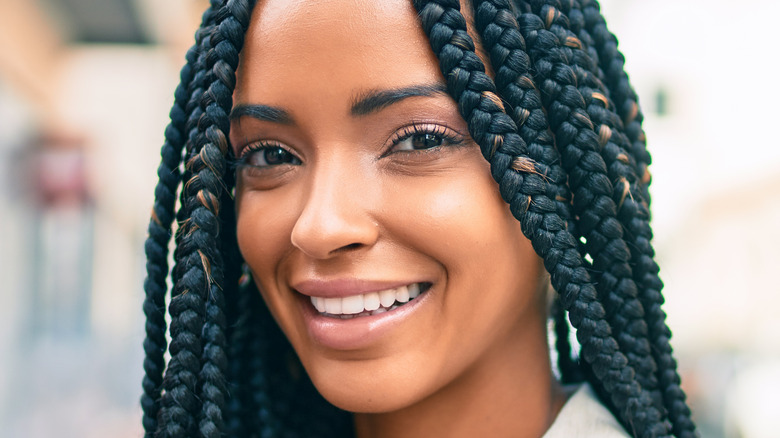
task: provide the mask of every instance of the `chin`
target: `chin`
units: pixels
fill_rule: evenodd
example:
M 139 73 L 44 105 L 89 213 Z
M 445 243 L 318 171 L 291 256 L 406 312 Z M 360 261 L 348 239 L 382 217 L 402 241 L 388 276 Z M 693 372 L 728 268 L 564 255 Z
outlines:
M 315 387 L 328 402 L 345 411 L 370 414 L 394 412 L 413 405 L 425 398 L 431 391 L 427 391 L 425 382 L 431 377 L 425 373 L 412 373 L 391 360 L 386 359 L 367 362 L 359 361 L 345 361 L 315 370 L 307 370 Z
M 331 404 L 343 410 L 354 413 L 374 414 L 387 413 L 397 411 L 413 405 L 417 402 L 417 397 L 404 391 L 400 391 L 396 384 L 394 388 L 370 390 L 371 391 L 349 388 L 339 388 L 328 386 L 321 389 L 317 386 L 318 391 Z

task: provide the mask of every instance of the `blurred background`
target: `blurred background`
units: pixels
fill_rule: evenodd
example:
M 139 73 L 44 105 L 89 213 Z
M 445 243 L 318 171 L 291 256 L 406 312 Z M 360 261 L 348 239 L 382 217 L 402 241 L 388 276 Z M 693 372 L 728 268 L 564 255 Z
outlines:
M 132 437 L 141 435 L 139 399 L 142 374 L 144 241 L 164 129 L 184 56 L 207 0 L 0 0 L 0 193 L 0 429 L 3 437 Z M 685 388 L 703 437 L 777 437 L 780 432 L 780 331 L 780 288 L 777 280 L 780 252 L 780 142 L 772 133 L 778 122 L 780 91 L 771 78 L 777 76 L 775 17 L 780 16 L 780 1 L 743 0 L 738 3 L 715 0 L 602 0 L 602 9 L 613 32 L 618 35 L 632 81 L 640 96 L 653 163 L 654 242 L 665 283 L 666 307 Z

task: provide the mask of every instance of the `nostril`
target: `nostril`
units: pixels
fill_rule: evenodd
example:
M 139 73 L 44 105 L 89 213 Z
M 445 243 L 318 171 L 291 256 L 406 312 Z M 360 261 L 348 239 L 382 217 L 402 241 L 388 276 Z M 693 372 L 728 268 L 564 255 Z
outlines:
M 353 244 L 346 245 L 339 249 L 344 250 L 349 250 L 358 249 L 363 245 L 359 243 L 351 243 Z
M 330 255 L 333 255 L 347 252 L 347 253 L 361 248 L 365 245 L 364 244 L 358 243 L 354 243 L 346 245 L 345 245 L 338 248 L 330 252 Z

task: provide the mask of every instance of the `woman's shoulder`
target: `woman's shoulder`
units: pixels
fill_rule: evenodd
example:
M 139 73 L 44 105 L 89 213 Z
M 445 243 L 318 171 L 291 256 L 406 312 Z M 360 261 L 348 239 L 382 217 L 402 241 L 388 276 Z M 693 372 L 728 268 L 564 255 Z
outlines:
M 582 384 L 570 397 L 543 438 L 574 438 L 578 437 L 621 438 L 630 436 L 611 413 L 598 399 L 589 384 Z

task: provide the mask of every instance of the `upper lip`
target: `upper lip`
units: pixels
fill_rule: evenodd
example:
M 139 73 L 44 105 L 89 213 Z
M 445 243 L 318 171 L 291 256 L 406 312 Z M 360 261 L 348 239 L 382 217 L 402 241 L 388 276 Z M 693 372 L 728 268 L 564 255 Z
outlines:
M 374 280 L 354 278 L 339 278 L 335 279 L 308 279 L 292 283 L 291 287 L 302 294 L 308 296 L 330 298 L 340 298 L 350 296 L 358 295 L 390 289 L 417 283 L 419 281 L 397 280 Z

